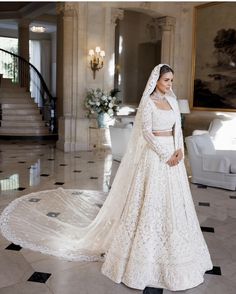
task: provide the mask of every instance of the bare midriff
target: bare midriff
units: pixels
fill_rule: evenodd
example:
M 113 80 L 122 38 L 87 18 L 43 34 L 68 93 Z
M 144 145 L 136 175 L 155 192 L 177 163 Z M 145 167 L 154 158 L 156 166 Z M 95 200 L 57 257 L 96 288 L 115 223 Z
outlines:
M 173 136 L 173 132 L 171 131 L 152 131 L 153 135 L 156 136 Z

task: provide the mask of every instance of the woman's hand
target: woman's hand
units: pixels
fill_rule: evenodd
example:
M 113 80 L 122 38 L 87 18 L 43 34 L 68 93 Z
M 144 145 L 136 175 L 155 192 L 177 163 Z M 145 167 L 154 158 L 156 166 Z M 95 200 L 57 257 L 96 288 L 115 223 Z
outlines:
M 170 166 L 174 166 L 178 164 L 181 159 L 182 161 L 183 155 L 182 151 L 183 150 L 180 149 L 176 150 L 167 162 L 168 165 Z
M 183 158 L 183 153 L 181 148 L 177 150 L 174 152 L 174 154 L 178 160 L 179 163 Z

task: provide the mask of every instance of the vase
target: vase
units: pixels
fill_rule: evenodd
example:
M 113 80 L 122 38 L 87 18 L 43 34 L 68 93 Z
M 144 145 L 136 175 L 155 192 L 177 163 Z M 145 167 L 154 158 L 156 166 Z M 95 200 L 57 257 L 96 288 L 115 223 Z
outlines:
M 103 112 L 101 113 L 99 113 L 97 117 L 98 128 L 105 128 L 106 126 L 105 120 L 105 116 Z

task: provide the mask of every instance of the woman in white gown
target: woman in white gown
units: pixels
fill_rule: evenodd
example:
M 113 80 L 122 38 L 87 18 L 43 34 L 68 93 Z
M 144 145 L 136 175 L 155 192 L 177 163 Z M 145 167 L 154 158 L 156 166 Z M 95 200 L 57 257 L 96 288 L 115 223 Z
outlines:
M 97 208 L 103 203 L 105 197 L 104 193 L 93 191 L 58 190 L 43 191 L 24 196 L 14 201 L 3 211 L 0 222 L 3 235 L 11 241 L 24 247 L 72 260 L 103 260 L 102 273 L 117 283 L 123 282 L 129 287 L 142 290 L 146 287 L 164 288 L 175 291 L 194 287 L 202 283 L 205 271 L 212 269 L 212 264 L 208 249 L 201 231 L 193 203 L 183 159 L 183 141 L 181 128 L 180 115 L 176 98 L 171 88 L 173 76 L 173 71 L 166 65 L 160 64 L 154 68 L 149 79 L 139 106 L 131 138 L 126 153 L 123 158 L 109 193 L 101 209 Z M 48 217 L 48 211 L 60 211 L 58 217 Z

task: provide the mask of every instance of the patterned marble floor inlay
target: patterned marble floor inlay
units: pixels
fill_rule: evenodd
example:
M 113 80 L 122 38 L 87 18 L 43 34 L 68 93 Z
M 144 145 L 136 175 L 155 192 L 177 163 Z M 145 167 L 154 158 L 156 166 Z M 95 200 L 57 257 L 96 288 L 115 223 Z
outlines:
M 203 189 L 207 189 L 207 186 L 205 185 L 199 184 L 198 183 L 197 188 Z
M 206 274 L 218 275 L 222 275 L 221 270 L 222 269 L 218 266 L 213 266 L 213 269 L 206 272 Z
M 148 287 L 144 289 L 143 294 L 163 294 L 163 289 L 159 288 L 156 288 Z
M 96 150 L 65 153 L 55 148 L 55 142 L 43 142 L 34 140 L 22 141 L 0 141 L 1 157 L 0 186 L 0 212 L 13 200 L 30 193 L 62 187 L 66 189 L 76 189 L 71 197 L 80 197 L 82 190 L 95 190 L 108 192 L 119 165 L 119 160 L 112 160 L 111 150 Z M 170 294 L 178 293 L 164 289 L 147 288 L 143 291 L 131 289 L 122 284 L 116 284 L 100 273 L 102 263 L 97 263 L 68 261 L 27 249 L 8 241 L 0 233 L 0 293 L 7 294 L 113 294 Z M 235 249 L 236 239 L 236 192 L 199 185 L 191 184 L 191 189 L 201 228 L 209 249 L 214 267 L 211 271 L 207 271 L 204 277 L 205 282 L 197 287 L 179 292 L 189 294 L 235 294 L 236 284 L 236 253 Z M 48 208 L 44 215 L 49 214 L 48 218 L 50 222 L 50 217 L 60 221 L 63 215 L 61 210 L 55 206 Z M 41 198 L 33 194 L 28 200 L 28 205 L 34 207 L 41 204 Z M 59 168 L 60 164 L 67 164 L 66 168 Z M 27 164 L 19 164 L 18 161 L 27 162 Z M 191 175 L 187 165 L 188 176 Z M 17 159 L 8 159 L 13 156 Z M 101 206 L 98 200 L 97 204 Z
M 206 202 L 199 202 L 199 206 L 208 206 L 209 208 L 210 204 L 211 203 Z
M 27 188 L 23 187 L 20 187 L 15 190 L 22 191 L 26 189 Z
M 34 202 L 35 203 L 40 201 L 42 199 L 38 198 L 32 198 L 27 201 L 32 202 Z
M 19 251 L 23 248 L 19 245 L 17 245 L 13 243 L 12 243 L 4 249 L 8 250 Z
M 34 272 L 28 280 L 28 281 L 33 282 L 42 283 L 46 283 L 49 278 L 51 275 L 51 273 L 38 272 Z
M 210 227 L 205 227 L 201 226 L 202 233 L 203 232 L 207 232 L 214 233 L 214 231 L 215 233 L 214 228 Z
M 50 212 L 46 214 L 48 215 L 47 216 L 52 217 L 56 217 L 61 214 L 58 212 Z
M 228 196 L 231 198 L 229 199 L 236 199 L 236 196 L 232 195 Z

